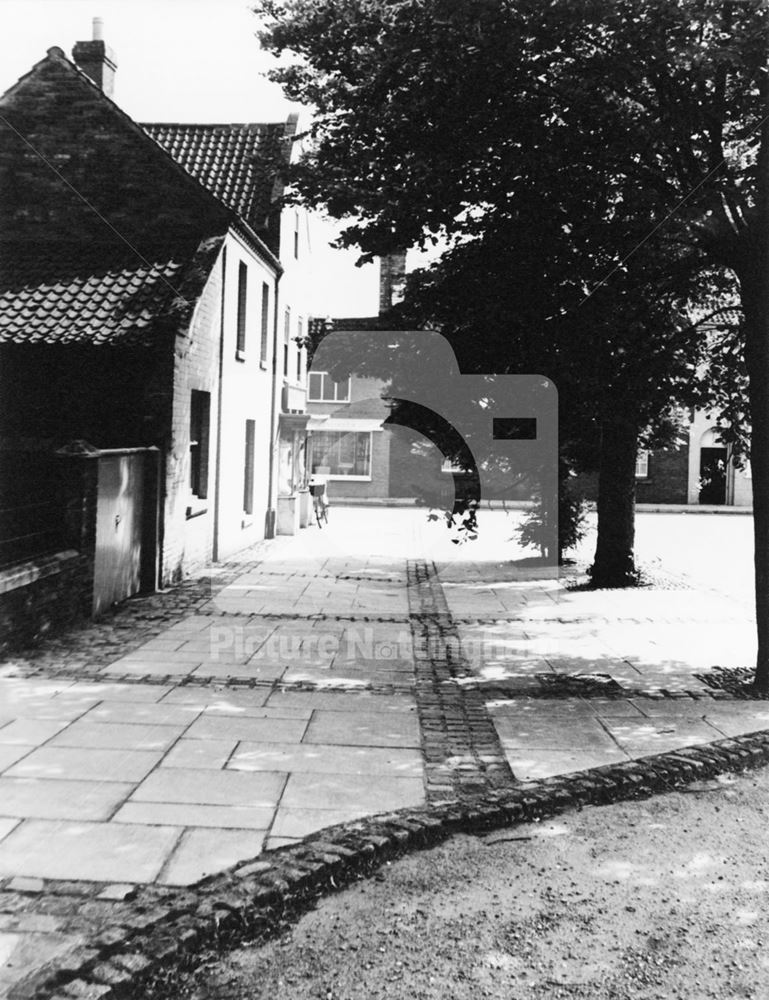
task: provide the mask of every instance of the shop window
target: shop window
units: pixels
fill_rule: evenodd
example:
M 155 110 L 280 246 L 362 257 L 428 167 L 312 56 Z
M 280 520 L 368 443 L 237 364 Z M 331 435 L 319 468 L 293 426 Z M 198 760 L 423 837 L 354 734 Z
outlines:
M 321 431 L 312 433 L 312 468 L 328 470 L 326 474 L 333 478 L 362 479 L 371 479 L 371 452 L 372 436 L 371 432 L 346 432 Z

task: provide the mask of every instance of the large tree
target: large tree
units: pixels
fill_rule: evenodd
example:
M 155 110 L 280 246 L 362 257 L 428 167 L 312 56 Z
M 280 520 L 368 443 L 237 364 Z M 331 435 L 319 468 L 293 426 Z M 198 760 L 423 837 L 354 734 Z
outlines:
M 637 242 L 675 270 L 699 253 L 702 267 L 732 278 L 741 302 L 752 438 L 758 650 L 756 685 L 769 690 L 769 141 L 766 7 L 758 0 L 494 0 L 399 0 L 261 0 L 256 9 L 268 22 L 261 38 L 274 52 L 292 51 L 300 59 L 276 74 L 292 96 L 315 106 L 314 147 L 296 181 L 306 198 L 351 221 L 344 240 L 370 254 L 419 243 L 438 233 L 462 238 L 484 215 L 539 190 L 569 226 L 589 213 L 608 228 L 580 272 L 593 278 L 605 266 L 598 285 L 587 283 L 579 310 L 594 304 L 603 289 L 632 274 L 637 244 L 620 238 L 624 218 L 648 223 Z
M 586 271 L 573 263 L 583 247 L 574 244 L 579 231 L 551 232 L 542 245 L 542 213 L 537 213 L 537 222 L 513 225 L 499 233 L 486 226 L 483 236 L 452 248 L 435 266 L 413 275 L 403 310 L 419 322 L 437 326 L 452 343 L 463 371 L 541 372 L 557 383 L 560 399 L 560 431 L 563 459 L 580 471 L 598 471 L 598 541 L 592 576 L 594 586 L 615 586 L 633 583 L 635 463 L 638 443 L 669 444 L 679 430 L 674 414 L 712 395 L 712 388 L 694 375 L 706 360 L 707 342 L 690 315 L 690 304 L 720 289 L 718 274 L 701 270 L 697 253 L 682 255 L 678 271 L 662 266 L 666 261 L 644 251 L 635 256 L 632 266 L 583 303 L 584 294 L 572 277 Z M 550 312 L 557 301 L 562 311 Z

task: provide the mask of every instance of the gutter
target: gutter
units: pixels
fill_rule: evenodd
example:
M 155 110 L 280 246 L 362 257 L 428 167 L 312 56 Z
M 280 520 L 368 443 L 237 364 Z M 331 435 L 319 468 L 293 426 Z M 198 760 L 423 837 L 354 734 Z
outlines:
M 274 311 L 272 364 L 270 436 L 267 507 L 265 518 L 265 528 L 264 535 L 265 539 L 271 539 L 275 537 L 276 531 L 276 509 L 273 505 L 273 499 L 275 472 L 275 452 L 277 445 L 276 436 L 277 414 L 277 358 L 279 311 L 279 283 L 283 272 L 281 267 L 275 275 L 274 284 Z
M 267 245 L 257 234 L 247 221 L 235 213 L 231 211 L 229 222 L 232 229 L 254 250 L 261 259 L 267 263 L 276 271 L 278 276 L 282 275 L 284 269 L 280 261 Z
M 226 279 L 227 248 L 225 244 L 222 251 L 222 259 L 220 321 L 218 380 L 216 446 L 213 528 L 212 561 L 219 562 L 220 508 L 221 474 L 222 411 L 225 323 Z

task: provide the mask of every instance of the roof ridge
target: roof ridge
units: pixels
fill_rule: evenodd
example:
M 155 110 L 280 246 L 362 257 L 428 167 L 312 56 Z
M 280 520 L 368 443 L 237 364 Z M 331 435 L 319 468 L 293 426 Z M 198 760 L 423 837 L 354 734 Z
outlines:
M 152 122 L 138 122 L 142 128 L 158 128 L 162 127 L 169 128 L 229 128 L 252 129 L 259 129 L 267 127 L 286 128 L 286 121 L 240 122 L 184 122 L 162 121 L 154 121 Z

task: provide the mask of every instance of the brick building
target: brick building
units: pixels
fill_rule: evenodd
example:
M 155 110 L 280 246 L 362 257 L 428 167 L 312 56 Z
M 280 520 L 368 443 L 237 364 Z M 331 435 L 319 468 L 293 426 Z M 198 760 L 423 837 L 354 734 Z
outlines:
M 46 556 L 73 545 L 70 515 L 62 507 L 63 462 L 51 457 L 70 442 L 69 458 L 121 453 L 123 480 L 113 501 L 153 507 L 156 530 L 119 541 L 129 518 L 118 512 L 107 547 L 137 564 L 135 547 L 144 545 L 138 569 L 124 596 L 144 585 L 171 583 L 212 559 L 220 559 L 276 531 L 279 458 L 274 447 L 283 408 L 303 411 L 305 368 L 301 272 L 307 248 L 305 217 L 276 205 L 297 122 L 246 125 L 139 125 L 110 99 L 116 59 L 100 37 L 74 46 L 74 63 L 55 47 L 0 98 L 3 134 L 0 163 L 0 471 L 6 471 L 0 496 L 0 565 Z M 126 453 L 139 449 L 157 456 L 157 482 L 145 471 L 137 498 L 129 496 Z M 92 610 L 92 581 L 86 585 L 79 609 Z M 27 510 L 30 489 L 46 515 Z M 41 575 L 32 567 L 23 579 L 34 581 Z
M 316 360 L 309 377 L 308 399 L 311 463 L 329 477 L 329 496 L 334 499 L 356 502 L 393 499 L 415 500 L 423 496 L 450 505 L 456 490 L 463 491 L 465 479 L 461 470 L 453 467 L 429 440 L 412 429 L 389 423 L 390 409 L 383 396 L 387 383 L 352 372 L 351 377 L 335 384 L 329 373 L 318 369 Z M 664 449 L 640 450 L 636 461 L 636 499 L 639 504 L 734 506 L 749 507 L 752 503 L 750 468 L 738 469 L 732 464 L 729 450 L 719 437 L 715 415 L 697 409 L 690 416 L 681 441 Z M 397 254 L 380 260 L 379 316 L 336 319 L 330 322 L 330 329 L 354 335 L 392 329 L 387 317 L 390 309 L 400 298 L 405 275 L 405 255 Z M 580 474 L 573 485 L 590 500 L 597 500 L 597 475 Z M 525 482 L 515 492 L 516 499 L 525 500 L 532 498 Z M 734 322 L 733 311 L 727 310 L 730 322 Z
M 328 478 L 328 494 L 331 499 L 358 502 L 391 500 L 440 502 L 451 505 L 454 494 L 454 471 L 436 446 L 417 430 L 390 422 L 390 405 L 385 397 L 386 381 L 354 372 L 340 382 L 335 382 L 330 373 L 319 368 L 317 358 L 308 375 L 309 448 L 308 463 L 312 468 Z M 326 329 L 364 336 L 373 331 L 385 333 L 393 328 L 387 314 L 401 298 L 406 268 L 406 254 L 398 253 L 380 259 L 379 314 L 371 317 L 334 319 L 326 322 Z

